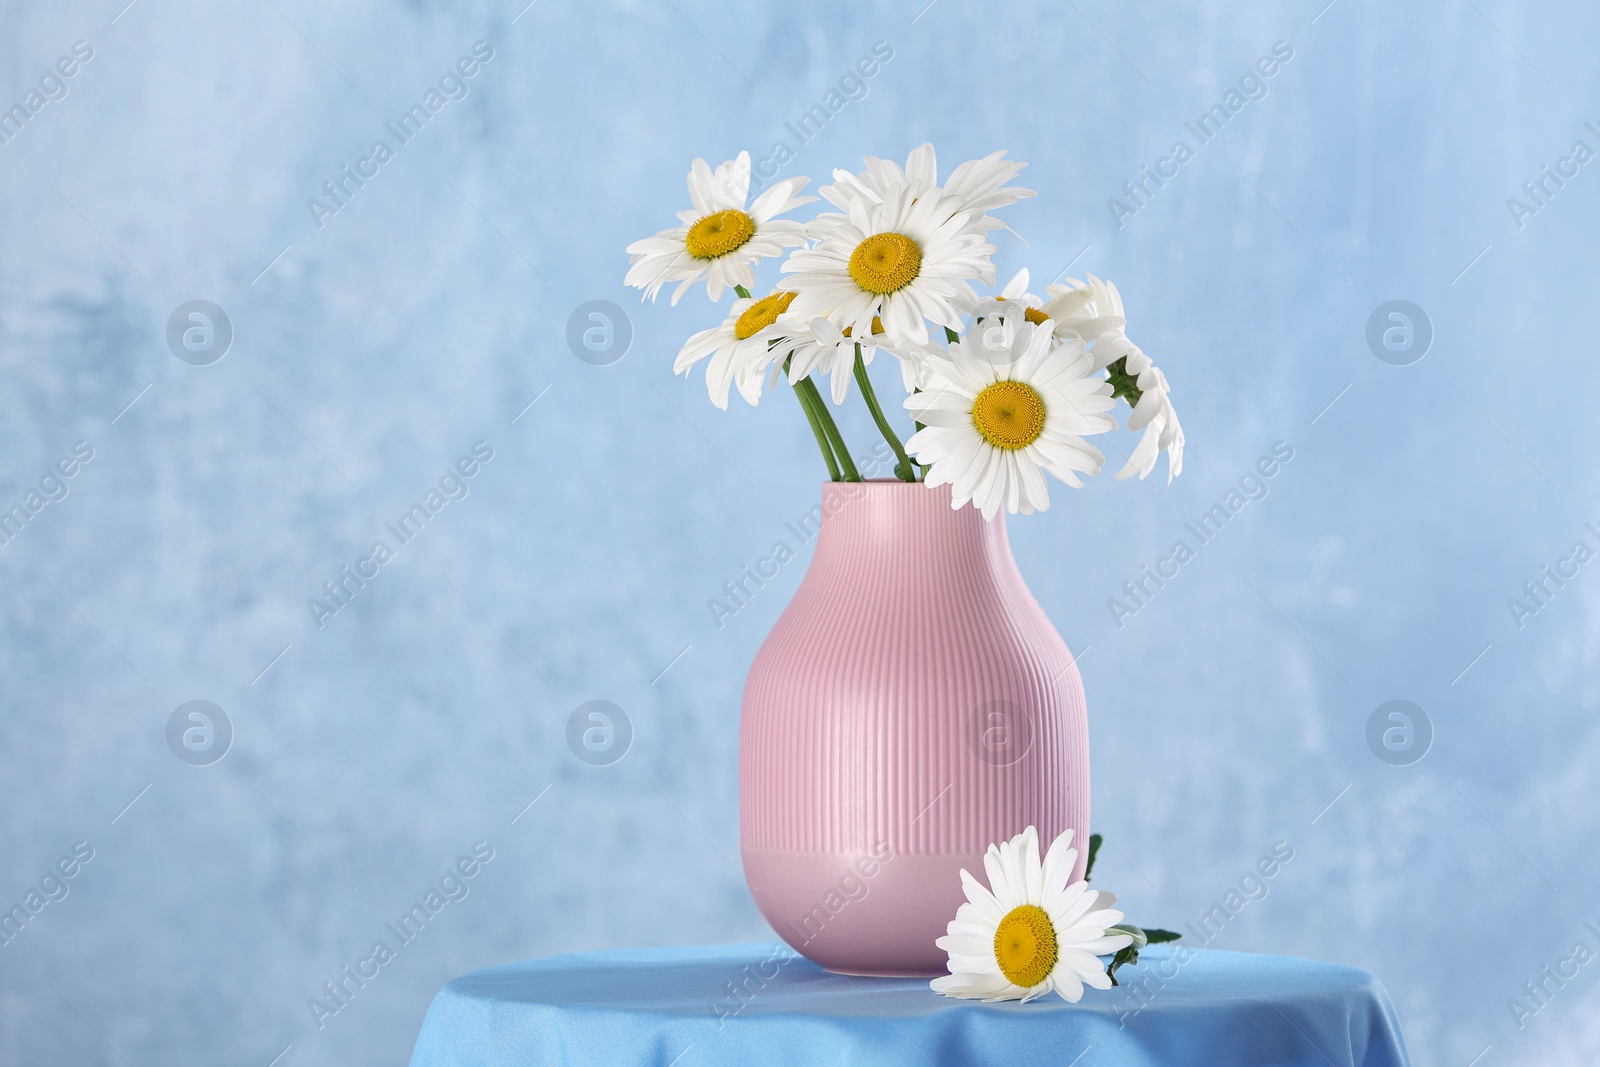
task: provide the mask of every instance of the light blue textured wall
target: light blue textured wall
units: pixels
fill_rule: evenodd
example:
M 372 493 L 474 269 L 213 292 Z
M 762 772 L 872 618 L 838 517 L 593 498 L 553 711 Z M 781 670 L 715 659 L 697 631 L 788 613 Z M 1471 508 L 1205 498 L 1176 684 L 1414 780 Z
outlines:
M 605 946 L 767 937 L 737 873 L 736 707 L 746 665 L 803 572 L 797 560 L 719 631 L 704 603 L 815 502 L 822 465 L 792 400 L 720 414 L 669 369 L 680 339 L 718 317 L 701 299 L 643 307 L 621 285 L 625 243 L 670 223 L 691 157 L 760 156 L 877 41 L 894 56 L 783 172 L 814 175 L 933 140 L 945 162 L 1008 147 L 1041 195 L 1009 211 L 1000 268 L 1103 273 L 1123 287 L 1138 340 L 1169 372 L 1190 444 L 1176 485 L 1099 482 L 1010 527 L 1023 573 L 1082 662 L 1091 705 L 1096 824 L 1110 839 L 1101 874 L 1138 922 L 1177 926 L 1206 912 L 1279 840 L 1295 856 L 1214 943 L 1360 964 L 1385 980 L 1422 1065 L 1592 1062 L 1600 1053 L 1600 964 L 1589 964 L 1518 1030 L 1506 1003 L 1598 922 L 1600 562 L 1587 565 L 1519 628 L 1505 602 L 1580 539 L 1600 549 L 1594 396 L 1600 162 L 1588 162 L 1517 226 L 1506 201 L 1581 140 L 1600 150 L 1594 11 L 1496 1 L 969 5 L 953 0 L 792 5 L 514 0 L 494 5 L 103 0 L 90 4 L 0 3 L 0 104 L 20 100 L 79 40 L 94 53 L 0 150 L 0 506 L 16 503 L 80 440 L 94 456 L 0 553 L 0 905 L 10 907 L 79 841 L 94 855 L 0 953 L 0 1062 L 189 1063 L 370 1064 L 402 1062 L 431 995 L 449 975 L 509 959 Z M 319 1030 L 306 1003 L 480 840 L 494 851 L 468 887 Z M 494 456 L 348 606 L 317 628 L 305 604 L 481 440 Z M 480 40 L 494 50 L 467 88 L 319 228 L 306 204 Z M 1294 459 L 1120 629 L 1106 604 L 1280 440 Z M 1294 53 L 1253 101 L 1119 228 L 1105 202 L 1157 160 L 1279 40 Z M 598 697 L 624 707 L 636 731 L 630 754 L 609 768 L 580 764 L 564 740 L 571 710 Z M 633 348 L 611 367 L 580 362 L 564 340 L 572 309 L 599 298 L 630 309 Z M 1365 741 L 1369 715 L 1388 699 L 1414 700 L 1433 723 L 1432 750 L 1410 767 L 1381 763 Z M 220 363 L 190 366 L 167 349 L 167 318 L 195 298 L 225 308 L 235 337 Z M 1368 349 L 1367 318 L 1391 298 L 1422 306 L 1435 336 L 1420 363 L 1392 367 Z M 236 736 L 220 763 L 191 767 L 168 748 L 168 716 L 195 698 L 224 708 Z M 871 427 L 856 415 L 846 428 L 864 452 Z

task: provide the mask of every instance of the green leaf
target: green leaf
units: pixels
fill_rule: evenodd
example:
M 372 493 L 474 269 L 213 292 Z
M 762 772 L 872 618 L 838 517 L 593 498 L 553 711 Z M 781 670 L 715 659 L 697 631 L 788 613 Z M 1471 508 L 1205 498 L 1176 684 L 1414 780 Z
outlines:
M 1108 927 L 1106 931 L 1107 935 L 1126 934 L 1131 938 L 1131 944 L 1119 950 L 1115 955 L 1107 971 L 1114 985 L 1117 984 L 1115 976 L 1117 969 L 1124 965 L 1137 965 L 1140 950 L 1147 945 L 1147 936 L 1144 930 L 1135 925 L 1124 923 Z
M 1107 971 L 1114 985 L 1118 984 L 1115 976 L 1118 969 L 1125 965 L 1137 965 L 1140 951 L 1148 945 L 1176 941 L 1183 935 L 1163 929 L 1144 929 L 1130 923 L 1115 925 L 1107 928 L 1107 934 L 1126 934 L 1132 939 L 1132 943 L 1116 953 Z
M 1111 363 L 1107 369 L 1107 379 L 1113 387 L 1113 396 L 1127 402 L 1131 407 L 1136 406 L 1143 393 L 1138 387 L 1136 377 L 1128 373 L 1126 366 L 1126 356 Z
M 1108 968 L 1107 972 L 1114 986 L 1119 984 L 1116 978 L 1116 971 L 1125 964 L 1136 965 L 1138 960 L 1138 950 L 1131 945 L 1118 951 Z
M 1178 940 L 1182 935 L 1165 929 L 1144 929 L 1129 922 L 1108 927 L 1107 934 L 1126 934 L 1131 940 L 1131 944 L 1119 950 L 1114 956 L 1107 969 L 1107 973 L 1113 984 L 1117 986 L 1116 971 L 1125 965 L 1137 965 L 1140 950 L 1150 945 Z M 1095 833 L 1090 835 L 1084 878 L 1088 880 L 1103 841 L 1103 835 Z

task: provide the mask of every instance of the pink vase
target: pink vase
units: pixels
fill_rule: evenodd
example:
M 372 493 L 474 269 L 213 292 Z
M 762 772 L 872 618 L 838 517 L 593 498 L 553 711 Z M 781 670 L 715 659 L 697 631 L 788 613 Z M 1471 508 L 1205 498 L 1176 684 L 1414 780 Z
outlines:
M 898 976 L 944 974 L 946 955 L 934 945 L 964 899 L 960 868 L 986 881 L 981 860 L 987 846 L 1036 825 L 1044 844 L 1070 826 L 1081 851 L 1074 878 L 1082 876 L 1089 823 L 1089 757 L 1084 694 L 1073 657 L 1022 580 L 1009 547 L 1002 516 L 986 523 L 975 508 L 951 509 L 949 488 L 891 481 L 823 484 L 821 527 L 813 559 L 799 589 L 754 659 L 744 691 L 740 745 L 741 844 L 746 879 L 761 913 L 792 947 L 829 970 L 851 974 Z

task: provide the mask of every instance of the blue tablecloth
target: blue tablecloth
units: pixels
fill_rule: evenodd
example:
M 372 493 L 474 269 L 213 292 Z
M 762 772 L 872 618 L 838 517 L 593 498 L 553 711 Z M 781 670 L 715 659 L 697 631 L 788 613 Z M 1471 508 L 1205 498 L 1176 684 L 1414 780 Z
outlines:
M 851 978 L 828 973 L 779 944 L 604 951 L 518 963 L 476 972 L 448 982 L 427 1013 L 411 1062 L 412 1067 L 570 1065 L 703 1067 L 714 1064 L 887 1065 L 971 1064 L 1142 1067 L 1157 1065 L 1312 1067 L 1402 1067 L 1409 1062 L 1390 1000 L 1378 980 L 1362 970 L 1295 959 L 1189 948 L 1179 944 L 1147 948 L 1138 966 L 1119 970 L 1121 986 L 1105 992 L 1090 989 L 1076 1006 L 1051 995 L 1028 1004 L 984 1004 L 938 997 L 923 980 Z

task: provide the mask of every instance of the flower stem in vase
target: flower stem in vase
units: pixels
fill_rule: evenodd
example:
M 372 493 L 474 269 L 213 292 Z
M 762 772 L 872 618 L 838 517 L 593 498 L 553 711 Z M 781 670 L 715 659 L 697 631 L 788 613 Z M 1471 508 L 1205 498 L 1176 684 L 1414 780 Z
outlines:
M 838 428 L 811 378 L 807 377 L 795 384 L 794 389 L 806 397 L 822 428 L 842 469 L 844 482 L 860 482 L 861 478 Z
M 831 481 L 841 481 L 841 471 L 817 414 L 806 391 L 797 383 L 793 388 L 813 432 L 829 471 Z M 790 360 L 785 359 L 784 370 L 787 374 Z
M 861 347 L 858 342 L 855 346 L 854 375 L 876 425 L 897 456 L 895 472 L 898 478 L 908 482 L 916 480 L 915 469 L 901 442 L 885 417 L 870 381 L 861 352 Z

